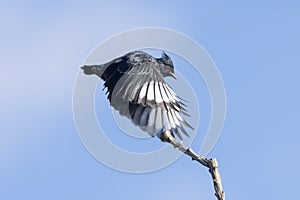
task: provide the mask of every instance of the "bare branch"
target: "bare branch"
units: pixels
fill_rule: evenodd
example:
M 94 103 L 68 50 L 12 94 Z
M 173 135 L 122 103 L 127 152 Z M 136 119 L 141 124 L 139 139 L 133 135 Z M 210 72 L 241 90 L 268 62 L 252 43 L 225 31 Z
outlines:
M 183 142 L 178 142 L 173 136 L 170 131 L 164 131 L 166 132 L 161 133 L 160 138 L 163 142 L 167 142 L 173 145 L 173 146 L 192 158 L 192 160 L 198 161 L 199 163 L 208 168 L 210 173 L 213 180 L 215 195 L 216 196 L 218 200 L 225 200 L 225 193 L 222 188 L 221 177 L 221 176 L 218 169 L 218 163 L 216 159 L 214 158 L 209 159 L 207 158 L 202 157 L 198 155 L 190 148 L 185 147 L 182 143 Z

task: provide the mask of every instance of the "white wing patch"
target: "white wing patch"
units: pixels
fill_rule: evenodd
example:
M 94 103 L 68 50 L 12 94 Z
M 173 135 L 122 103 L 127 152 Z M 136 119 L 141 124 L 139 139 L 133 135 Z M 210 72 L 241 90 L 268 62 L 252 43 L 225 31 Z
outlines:
M 148 84 L 144 84 L 142 87 L 141 92 L 140 90 L 139 96 L 138 103 L 142 103 L 142 99 L 145 98 L 147 90 Z
M 154 99 L 155 94 L 154 93 L 154 83 L 155 82 L 151 81 L 148 86 L 147 96 L 147 100 L 149 101 L 153 101 Z
M 139 93 L 137 94 L 138 98 L 137 102 L 134 104 L 135 108 L 133 113 L 131 113 L 131 118 L 134 123 L 139 126 L 143 130 L 147 132 L 152 136 L 159 133 L 163 130 L 172 130 L 181 140 L 181 136 L 178 130 L 181 130 L 186 136 L 187 134 L 182 125 L 183 124 L 188 127 L 192 128 L 183 118 L 184 111 L 177 96 L 171 88 L 166 83 L 162 82 L 156 82 L 152 81 L 142 85 Z
M 162 96 L 160 91 L 159 84 L 158 82 L 155 82 L 155 102 L 158 103 L 158 104 L 163 102 Z

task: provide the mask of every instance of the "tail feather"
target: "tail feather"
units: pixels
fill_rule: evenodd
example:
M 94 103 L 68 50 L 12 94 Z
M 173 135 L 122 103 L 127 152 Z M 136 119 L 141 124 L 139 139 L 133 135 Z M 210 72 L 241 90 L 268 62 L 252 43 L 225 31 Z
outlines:
M 123 58 L 117 58 L 107 63 L 99 65 L 85 65 L 82 67 L 81 68 L 86 75 L 92 75 L 94 74 L 101 78 L 102 80 L 107 81 L 109 78 L 117 73 L 118 75 L 119 71 L 116 69 L 123 63 L 127 61 Z
M 84 70 L 82 71 L 87 75 L 92 75 L 94 74 L 100 77 L 101 79 L 102 77 L 102 76 L 106 68 L 106 66 L 102 65 L 85 65 L 82 67 L 80 68 Z

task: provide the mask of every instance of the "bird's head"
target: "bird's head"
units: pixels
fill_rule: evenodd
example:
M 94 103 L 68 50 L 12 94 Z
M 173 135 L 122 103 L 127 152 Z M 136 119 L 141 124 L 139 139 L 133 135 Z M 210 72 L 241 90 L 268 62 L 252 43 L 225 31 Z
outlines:
M 163 51 L 162 53 L 162 57 L 158 60 L 160 60 L 162 64 L 160 67 L 160 69 L 164 77 L 169 76 L 173 77 L 175 80 L 176 78 L 174 71 L 174 66 L 172 61 L 170 57 Z

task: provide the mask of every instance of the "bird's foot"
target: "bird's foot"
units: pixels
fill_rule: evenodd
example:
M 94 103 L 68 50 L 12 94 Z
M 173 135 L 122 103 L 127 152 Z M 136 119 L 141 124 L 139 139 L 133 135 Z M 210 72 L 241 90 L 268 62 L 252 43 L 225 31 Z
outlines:
M 162 131 L 159 135 L 159 137 L 162 142 L 166 142 L 170 143 L 171 139 L 174 138 L 173 135 L 170 130 L 165 130 L 167 131 Z

